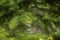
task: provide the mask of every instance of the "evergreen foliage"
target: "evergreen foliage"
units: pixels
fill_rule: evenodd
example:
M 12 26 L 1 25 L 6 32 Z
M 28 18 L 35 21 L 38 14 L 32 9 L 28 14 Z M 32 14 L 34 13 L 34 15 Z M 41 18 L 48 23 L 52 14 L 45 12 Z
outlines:
M 59 37 L 59 38 L 55 40 L 58 40 L 60 38 L 59 34 L 60 36 L 59 32 L 60 34 L 59 30 L 60 32 L 60 1 L 58 0 L 0 0 L 0 40 L 45 40 L 45 38 L 46 36 L 46 35 L 41 38 L 43 39 L 39 39 L 40 36 L 36 36 L 35 32 L 36 33 L 41 34 L 45 34 L 52 35 L 49 39 L 46 39 L 47 40 L 53 40 L 52 36 L 53 37 L 55 37 L 54 35 L 56 35 L 56 38 L 58 35 Z M 27 33 L 22 35 L 23 34 L 20 33 Z M 34 35 L 30 35 L 33 34 L 35 34 L 35 37 Z

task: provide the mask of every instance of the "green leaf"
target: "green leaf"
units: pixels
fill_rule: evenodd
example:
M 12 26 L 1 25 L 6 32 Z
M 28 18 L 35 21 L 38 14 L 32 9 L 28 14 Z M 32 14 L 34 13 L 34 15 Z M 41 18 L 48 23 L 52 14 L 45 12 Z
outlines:
M 29 12 L 27 12 L 23 13 L 20 17 L 20 21 L 25 24 L 33 23 L 31 22 L 34 20 L 36 20 L 36 16 L 35 18 L 33 14 Z
M 18 22 L 19 16 L 16 16 L 12 18 L 12 19 L 8 24 L 10 29 L 13 29 L 17 26 Z

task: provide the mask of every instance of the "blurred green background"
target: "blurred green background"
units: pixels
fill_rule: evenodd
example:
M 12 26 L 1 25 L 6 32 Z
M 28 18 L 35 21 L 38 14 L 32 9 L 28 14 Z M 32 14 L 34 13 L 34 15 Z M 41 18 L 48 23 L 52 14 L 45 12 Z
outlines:
M 0 40 L 60 40 L 60 0 L 0 0 Z

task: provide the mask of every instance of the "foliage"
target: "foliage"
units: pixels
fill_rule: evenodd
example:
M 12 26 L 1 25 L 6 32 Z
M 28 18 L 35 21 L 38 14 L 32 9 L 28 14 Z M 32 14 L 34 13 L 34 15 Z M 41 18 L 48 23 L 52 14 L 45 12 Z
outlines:
M 60 36 L 59 30 L 60 32 L 60 1 L 58 0 L 0 0 L 0 40 L 46 40 L 45 39 L 46 38 L 48 38 L 48 39 L 46 39 L 47 40 L 49 39 L 49 40 L 51 40 L 56 36 L 56 37 L 59 36 L 59 38 L 60 38 L 59 34 Z M 38 37 L 35 33 L 41 34 L 45 34 L 47 35 L 42 35 L 43 38 L 41 39 L 39 38 L 41 38 L 40 34 Z M 19 34 L 21 33 L 27 33 L 25 34 Z M 34 33 L 36 35 L 33 35 Z M 30 35 L 31 33 L 32 35 Z M 49 38 L 50 38 L 52 39 L 50 39 Z

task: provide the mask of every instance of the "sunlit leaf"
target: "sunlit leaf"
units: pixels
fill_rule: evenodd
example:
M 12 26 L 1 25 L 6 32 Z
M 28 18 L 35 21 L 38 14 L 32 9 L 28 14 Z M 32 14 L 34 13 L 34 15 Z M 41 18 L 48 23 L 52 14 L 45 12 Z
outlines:
M 14 16 L 16 17 L 13 17 L 11 21 L 7 24 L 9 24 L 9 28 L 11 29 L 14 29 L 17 25 L 18 24 L 18 20 L 19 16 Z

